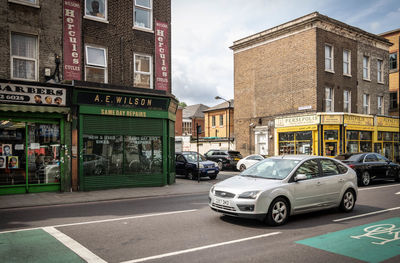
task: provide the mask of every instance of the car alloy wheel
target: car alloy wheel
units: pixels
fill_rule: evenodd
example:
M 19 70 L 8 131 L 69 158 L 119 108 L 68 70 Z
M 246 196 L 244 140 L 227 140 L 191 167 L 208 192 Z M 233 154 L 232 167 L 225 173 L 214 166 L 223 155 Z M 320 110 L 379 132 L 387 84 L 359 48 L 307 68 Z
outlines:
M 218 163 L 218 167 L 221 172 L 223 168 L 223 164 L 220 160 Z
M 366 186 L 370 184 L 370 179 L 371 181 L 369 173 L 366 171 L 364 171 L 362 175 L 361 182 L 363 186 Z
M 345 212 L 349 212 L 353 210 L 355 203 L 355 198 L 354 194 L 352 190 L 347 190 L 343 196 L 342 201 L 340 206 L 341 210 Z
M 247 167 L 243 164 L 241 165 L 240 166 L 240 172 L 244 171 L 246 168 Z
M 266 220 L 268 224 L 273 226 L 277 226 L 285 224 L 288 218 L 288 206 L 289 208 L 287 201 L 283 198 L 277 198 L 272 202 L 267 215 Z
M 191 180 L 194 180 L 195 178 L 192 171 L 189 171 L 187 175 L 187 178 Z

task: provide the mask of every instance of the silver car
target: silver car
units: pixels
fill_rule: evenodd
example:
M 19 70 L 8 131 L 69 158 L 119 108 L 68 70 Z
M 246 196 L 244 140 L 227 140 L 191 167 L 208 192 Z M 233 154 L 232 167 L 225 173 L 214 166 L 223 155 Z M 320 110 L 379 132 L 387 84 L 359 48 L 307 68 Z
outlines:
M 355 205 L 358 191 L 356 173 L 346 165 L 339 161 L 328 157 L 289 155 L 268 158 L 252 166 L 238 175 L 216 184 L 209 191 L 209 205 L 213 210 L 229 216 L 260 219 L 271 225 L 277 226 L 286 223 L 289 216 L 333 207 L 338 207 L 345 212 L 351 212 Z

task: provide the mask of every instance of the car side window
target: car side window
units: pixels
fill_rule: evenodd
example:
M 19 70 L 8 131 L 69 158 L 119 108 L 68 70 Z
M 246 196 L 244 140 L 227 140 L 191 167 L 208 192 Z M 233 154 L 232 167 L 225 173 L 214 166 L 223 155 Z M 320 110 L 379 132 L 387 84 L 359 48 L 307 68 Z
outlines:
M 318 162 L 315 160 L 307 160 L 309 161 L 305 161 L 297 170 L 295 174 L 296 175 L 301 174 L 305 174 L 309 180 L 310 179 L 319 177 L 319 173 Z
M 376 154 L 369 154 L 365 157 L 364 162 L 377 162 L 378 160 L 376 156 L 374 155 Z
M 384 157 L 378 154 L 375 154 L 378 162 L 386 162 L 389 160 Z
M 337 175 L 340 174 L 339 170 L 337 166 L 334 161 L 326 159 L 321 159 L 320 161 L 324 177 L 325 176 Z
M 337 164 L 340 174 L 345 174 L 348 170 L 349 169 L 340 163 L 337 163 Z
M 256 159 L 255 156 L 250 156 L 246 159 L 249 160 L 255 160 Z
M 184 159 L 183 155 L 178 155 L 176 160 L 180 162 L 185 162 L 185 157 Z

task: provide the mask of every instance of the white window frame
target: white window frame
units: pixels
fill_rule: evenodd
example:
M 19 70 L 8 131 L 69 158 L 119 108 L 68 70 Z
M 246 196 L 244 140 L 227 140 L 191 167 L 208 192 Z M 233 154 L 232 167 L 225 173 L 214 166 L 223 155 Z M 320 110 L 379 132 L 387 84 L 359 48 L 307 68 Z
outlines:
M 324 53 L 325 61 L 324 59 L 325 65 L 325 71 L 332 72 L 333 74 L 334 70 L 334 49 L 333 45 L 329 44 L 325 44 L 324 49 Z M 329 57 L 327 57 L 326 50 L 327 46 L 328 47 L 330 48 L 330 52 Z M 329 60 L 330 68 L 327 68 L 327 60 Z
M 32 2 L 25 0 L 8 0 L 8 2 L 12 3 L 19 4 L 32 7 L 36 8 L 40 8 L 39 1 L 40 0 L 35 0 L 33 4 Z
M 369 94 L 364 93 L 363 96 L 363 114 L 370 114 L 370 98 Z
M 223 116 L 225 115 L 221 114 L 219 116 L 219 123 L 220 127 L 223 127 Z
M 133 79 L 135 78 L 135 73 L 147 75 L 151 76 L 150 77 L 150 85 L 149 89 L 154 89 L 153 84 L 153 58 L 151 55 L 139 53 L 134 53 L 134 64 L 133 68 L 134 70 L 133 75 Z M 136 56 L 141 56 L 148 57 L 149 59 L 149 73 L 147 72 L 140 71 L 136 71 Z M 133 81 L 133 85 L 135 85 L 134 81 Z
M 343 111 L 347 113 L 351 113 L 351 91 L 348 90 L 344 90 L 343 95 Z M 347 111 L 345 111 L 345 105 L 347 105 Z M 345 95 L 347 92 L 347 102 L 346 99 L 346 95 Z
M 33 35 L 25 34 L 17 32 L 10 32 L 10 63 L 11 69 L 10 67 L 11 75 L 10 73 L 11 79 L 20 80 L 38 81 L 38 68 L 39 62 L 38 64 L 39 50 L 39 38 L 37 35 Z M 36 39 L 36 58 L 31 58 L 13 55 L 12 54 L 12 36 L 14 35 L 20 35 L 24 36 L 35 37 Z M 34 79 L 30 79 L 14 77 L 13 64 L 14 57 L 16 59 L 17 59 L 33 61 L 35 62 L 35 69 L 34 74 L 35 72 L 35 77 Z
M 378 96 L 377 99 L 377 112 L 378 110 L 377 114 L 384 115 L 384 97 L 382 96 Z
M 362 71 L 363 80 L 371 81 L 370 80 L 370 57 L 365 55 L 364 54 L 362 63 L 363 67 L 363 73 Z M 366 65 L 364 64 L 366 58 L 367 62 Z M 367 75 L 366 77 L 364 73 L 364 72 L 366 71 Z
M 153 32 L 153 0 L 149 0 L 150 4 L 150 8 L 148 7 L 137 4 L 136 5 L 136 0 L 134 0 L 133 3 L 133 28 L 136 29 Z M 135 24 L 135 10 L 138 9 L 149 11 L 150 19 L 149 17 L 150 22 L 150 26 L 149 28 L 140 26 Z
M 384 84 L 383 75 L 383 60 L 379 59 L 377 61 L 377 82 L 381 84 Z
M 325 112 L 334 112 L 334 92 L 333 88 L 325 87 Z M 330 97 L 327 97 L 327 93 L 329 93 Z M 330 107 L 328 109 L 328 103 L 330 103 Z
M 108 57 L 107 50 L 106 48 L 93 45 L 85 45 L 85 74 L 84 72 L 85 82 L 86 80 L 87 73 L 86 68 L 89 67 L 103 69 L 104 69 L 104 83 L 108 83 Z M 101 65 L 102 64 L 90 63 L 90 64 L 88 63 L 89 59 L 88 54 L 88 48 L 103 50 L 105 59 L 105 66 Z
M 343 75 L 347 76 L 351 76 L 351 51 L 347 49 L 344 49 L 343 52 Z M 344 56 L 345 52 L 349 53 L 348 54 L 348 61 L 345 61 Z M 348 72 L 346 74 L 345 69 L 347 67 Z
M 86 14 L 86 8 L 87 0 L 84 0 L 84 18 L 87 19 L 94 20 L 100 22 L 108 23 L 108 5 L 107 0 L 104 0 L 104 18 L 96 16 L 90 15 L 91 14 Z
M 211 123 L 212 121 L 211 125 L 213 129 L 214 128 L 216 127 L 216 116 L 214 115 L 210 117 L 212 117 Z

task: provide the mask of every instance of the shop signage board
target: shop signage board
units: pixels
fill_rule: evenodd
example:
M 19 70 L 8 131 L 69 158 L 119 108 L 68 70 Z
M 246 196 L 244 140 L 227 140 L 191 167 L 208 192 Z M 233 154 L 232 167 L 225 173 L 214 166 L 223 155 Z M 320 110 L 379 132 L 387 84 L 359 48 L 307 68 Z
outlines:
M 66 95 L 67 91 L 65 88 L 53 87 L 35 86 L 18 84 L 4 83 L 0 83 L 0 102 L 12 103 L 23 104 L 32 104 L 44 106 L 66 106 Z
M 377 120 L 377 125 L 379 126 L 388 127 L 392 127 L 399 128 L 400 126 L 399 120 L 398 118 L 380 117 L 378 115 Z
M 320 122 L 320 117 L 321 116 L 313 114 L 315 115 L 308 115 L 296 116 L 284 118 L 277 118 L 275 121 L 275 126 L 276 128 L 289 127 L 305 125 L 312 125 L 319 124 Z
M 343 122 L 343 115 L 332 115 L 328 114 L 326 115 L 321 115 L 321 124 L 342 124 Z
M 156 21 L 155 32 L 155 90 L 163 90 L 168 91 L 169 83 L 169 45 L 168 38 L 169 40 L 168 29 L 168 24 L 160 21 Z
M 354 115 L 344 115 L 344 124 L 358 125 L 367 126 L 373 126 L 373 118 L 372 116 L 370 117 Z
M 63 25 L 64 29 L 63 42 L 63 54 L 64 52 L 63 61 L 63 69 L 64 79 L 69 80 L 81 80 L 81 59 L 82 61 L 81 52 L 81 7 L 80 0 L 64 0 Z
M 296 242 L 296 243 L 305 245 L 349 257 L 368 262 L 381 262 L 396 256 L 400 255 L 400 218 L 398 217 L 393 218 L 368 224 L 342 230 L 310 238 Z

